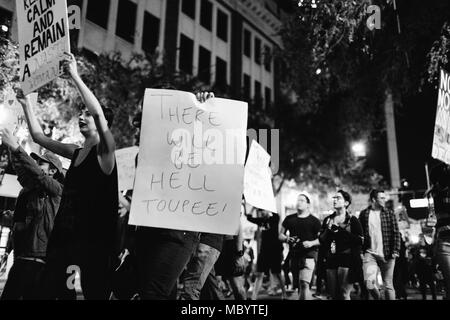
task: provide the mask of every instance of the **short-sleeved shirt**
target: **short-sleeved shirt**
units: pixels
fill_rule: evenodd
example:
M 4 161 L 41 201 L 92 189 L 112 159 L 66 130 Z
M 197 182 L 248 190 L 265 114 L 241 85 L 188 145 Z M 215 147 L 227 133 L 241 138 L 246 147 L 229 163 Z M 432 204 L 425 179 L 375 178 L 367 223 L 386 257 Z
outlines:
M 278 214 L 274 213 L 269 217 L 262 217 L 254 218 L 250 216 L 246 216 L 249 222 L 257 224 L 261 229 L 261 245 L 260 252 L 263 252 L 271 254 L 273 253 L 277 254 L 283 250 L 281 241 L 279 239 L 279 224 L 280 218 Z
M 200 239 L 200 243 L 208 245 L 214 248 L 219 251 L 222 251 L 223 243 L 224 239 L 224 235 L 219 234 L 205 233 L 201 233 Z
M 319 233 L 321 229 L 321 225 L 320 220 L 312 215 L 302 218 L 295 214 L 293 214 L 286 217 L 283 222 L 282 225 L 289 233 L 291 237 L 297 236 L 300 240 L 300 243 L 295 246 L 290 245 L 290 250 L 294 253 L 300 256 L 317 259 L 318 247 L 304 248 L 301 244 L 301 242 L 308 241 L 312 241 L 318 239 Z

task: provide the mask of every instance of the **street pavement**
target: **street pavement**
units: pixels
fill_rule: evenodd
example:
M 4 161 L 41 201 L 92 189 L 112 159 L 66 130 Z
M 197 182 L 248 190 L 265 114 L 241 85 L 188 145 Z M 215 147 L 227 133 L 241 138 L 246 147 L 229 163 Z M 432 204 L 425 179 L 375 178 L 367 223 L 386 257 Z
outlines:
M 269 295 L 267 291 L 264 288 L 260 293 L 258 297 L 259 302 L 260 301 L 277 300 L 281 300 L 281 296 L 280 289 L 276 295 Z M 422 297 L 418 289 L 414 288 L 407 288 L 408 300 L 422 300 Z M 77 293 L 77 300 L 83 300 L 83 296 L 78 282 L 76 282 Z M 298 294 L 294 292 L 289 292 L 287 300 L 298 300 Z M 6 281 L 3 275 L 0 279 L 0 295 L 3 290 Z M 316 300 L 327 300 L 327 298 L 323 296 L 314 296 L 313 299 Z M 359 296 L 352 291 L 352 300 L 360 300 Z M 438 292 L 437 300 L 443 300 L 443 294 Z M 227 296 L 227 300 L 234 300 L 232 295 L 228 297 Z M 431 300 L 431 294 L 429 291 L 428 294 L 427 299 Z M 247 296 L 251 297 L 251 292 L 249 292 Z M 314 287 L 312 292 L 315 293 Z

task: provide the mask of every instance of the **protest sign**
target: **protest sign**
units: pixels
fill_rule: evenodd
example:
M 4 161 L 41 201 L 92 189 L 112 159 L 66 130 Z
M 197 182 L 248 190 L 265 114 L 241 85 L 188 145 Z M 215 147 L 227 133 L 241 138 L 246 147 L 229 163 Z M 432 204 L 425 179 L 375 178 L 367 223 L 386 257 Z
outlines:
M 436 118 L 432 151 L 432 157 L 448 164 L 450 164 L 450 94 L 450 75 L 445 71 L 441 69 L 440 79 L 440 83 L 438 91 L 438 98 Z
M 246 139 L 247 114 L 248 104 L 243 102 L 216 98 L 199 103 L 193 94 L 179 91 L 147 89 L 145 94 L 142 123 L 139 157 L 129 224 L 192 231 L 234 235 L 238 233 L 242 198 Z
M 61 62 L 64 57 L 64 52 L 70 53 L 69 31 L 67 7 L 66 0 L 16 0 L 20 61 L 21 70 L 20 75 L 20 79 L 24 93 L 27 94 L 37 89 L 60 76 L 62 73 Z
M 0 197 L 15 198 L 18 196 L 22 188 L 17 179 L 17 176 L 8 174 L 4 174 L 2 177 L 0 185 Z
M 4 97 L 3 102 L 0 106 L 0 129 L 5 128 L 9 129 L 13 134 L 17 127 L 22 125 L 26 126 L 25 119 L 22 107 L 16 98 L 15 93 L 11 90 L 6 93 Z M 31 104 L 36 105 L 37 103 L 38 93 L 33 93 L 29 96 Z
M 258 144 L 254 139 L 251 145 L 250 150 L 245 167 L 244 182 L 244 194 L 246 202 L 257 208 L 263 209 L 272 212 L 277 212 L 276 207 L 276 203 L 273 191 L 271 179 L 271 171 L 269 166 L 270 160 L 270 156 L 263 147 Z
M 136 168 L 135 165 L 135 160 L 139 150 L 137 146 L 132 147 L 121 149 L 116 151 L 116 158 L 118 175 L 118 179 L 119 191 L 129 190 L 133 189 Z

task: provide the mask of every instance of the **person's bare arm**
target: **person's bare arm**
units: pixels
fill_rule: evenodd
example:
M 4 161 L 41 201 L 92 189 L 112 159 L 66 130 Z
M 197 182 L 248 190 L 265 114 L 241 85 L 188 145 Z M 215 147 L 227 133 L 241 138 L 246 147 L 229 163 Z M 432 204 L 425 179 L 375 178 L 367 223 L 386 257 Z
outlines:
M 289 242 L 289 239 L 290 237 L 286 235 L 287 230 L 284 228 L 286 227 L 280 226 L 279 236 L 279 240 L 282 242 L 287 242 L 285 243 Z
M 86 85 L 79 75 L 77 68 L 76 61 L 73 55 L 69 54 L 64 64 L 65 71 L 68 73 L 74 82 L 90 114 L 93 116 L 99 136 L 100 142 L 97 147 L 97 154 L 100 166 L 105 174 L 110 175 L 115 165 L 115 141 L 109 127 L 101 106 L 98 100 L 92 92 Z
M 17 94 L 17 99 L 22 106 L 25 116 L 29 130 L 31 136 L 34 142 L 47 149 L 59 155 L 69 159 L 72 159 L 74 153 L 78 146 L 73 144 L 67 144 L 59 142 L 45 136 L 39 123 L 34 113 L 33 107 L 30 101 L 29 96 L 24 96 L 22 91 L 20 89 Z
M 309 248 L 317 246 L 321 245 L 320 244 L 319 239 L 314 239 L 316 240 L 309 241 L 305 241 L 302 243 L 305 248 Z

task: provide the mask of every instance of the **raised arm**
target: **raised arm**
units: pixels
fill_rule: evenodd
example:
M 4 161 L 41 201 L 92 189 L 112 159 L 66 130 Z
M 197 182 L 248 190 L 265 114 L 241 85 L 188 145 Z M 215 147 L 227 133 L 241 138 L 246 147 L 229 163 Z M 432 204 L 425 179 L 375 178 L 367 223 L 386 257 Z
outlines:
M 39 123 L 34 113 L 33 107 L 29 99 L 29 95 L 25 97 L 20 89 L 17 94 L 17 99 L 22 106 L 30 133 L 32 138 L 34 142 L 47 149 L 59 155 L 69 159 L 72 159 L 74 151 L 79 147 L 73 144 L 67 144 L 59 142 L 45 136 Z
M 97 153 L 102 171 L 106 174 L 110 174 L 114 168 L 115 164 L 115 143 L 114 138 L 108 126 L 108 124 L 101 106 L 99 102 L 95 96 L 82 80 L 78 73 L 75 57 L 71 53 L 65 62 L 64 66 L 66 71 L 70 76 L 74 82 L 81 96 L 86 107 L 91 115 L 93 116 L 100 140 L 100 142 L 97 147 Z
M 62 190 L 61 184 L 55 179 L 45 174 L 44 172 L 30 156 L 20 147 L 16 139 L 8 129 L 0 129 L 0 135 L 4 144 L 8 146 L 12 156 L 14 168 L 18 177 L 18 180 L 23 187 L 27 187 L 31 183 L 39 186 L 51 196 L 57 196 L 61 194 Z
M 279 239 L 281 242 L 285 242 L 288 243 L 290 239 L 290 237 L 286 235 L 287 230 L 286 229 L 283 225 L 280 226 L 279 235 Z

